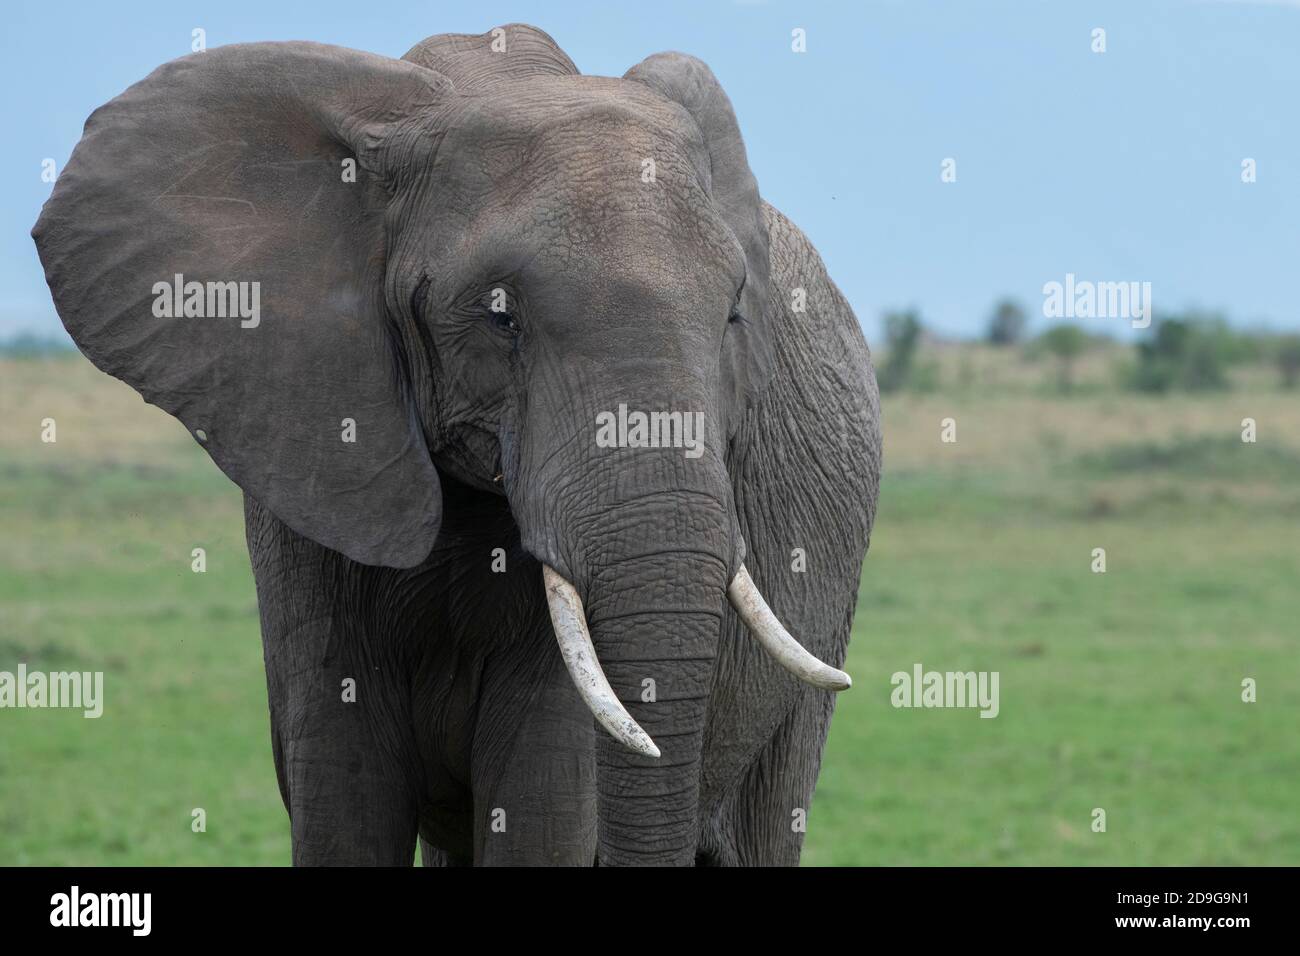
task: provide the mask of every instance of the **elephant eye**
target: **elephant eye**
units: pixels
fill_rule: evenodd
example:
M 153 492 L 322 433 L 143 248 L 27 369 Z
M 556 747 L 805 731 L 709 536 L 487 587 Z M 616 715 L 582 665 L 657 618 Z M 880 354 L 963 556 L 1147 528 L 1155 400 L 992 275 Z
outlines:
M 517 320 L 513 313 L 507 312 L 489 312 L 489 316 L 495 328 L 500 332 L 514 336 L 519 334 L 520 328 Z
M 467 289 L 454 308 L 455 313 L 465 322 L 474 325 L 481 323 L 492 333 L 515 339 L 521 337 L 520 303 L 511 285 L 504 279 L 497 283 L 480 285 Z
M 741 311 L 741 293 L 739 290 L 731 305 L 728 317 L 728 324 L 740 324 L 745 322 L 745 318 Z
M 728 320 L 728 324 L 737 324 L 745 322 L 745 318 L 741 312 L 741 300 L 748 278 L 747 271 L 736 292 L 731 305 Z
M 510 336 L 518 336 L 521 330 L 517 314 L 515 297 L 504 288 L 497 286 L 485 292 L 478 304 L 495 331 Z

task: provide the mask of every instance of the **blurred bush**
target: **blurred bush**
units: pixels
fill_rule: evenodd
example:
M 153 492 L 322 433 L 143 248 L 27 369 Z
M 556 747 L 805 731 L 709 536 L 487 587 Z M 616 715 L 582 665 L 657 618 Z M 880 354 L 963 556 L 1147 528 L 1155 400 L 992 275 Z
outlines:
M 1300 381 L 1300 335 L 1291 334 L 1279 337 L 1275 347 L 1274 357 L 1280 373 L 1282 387 L 1288 389 L 1294 389 Z
M 1177 389 L 1193 391 L 1224 389 L 1228 386 L 1227 370 L 1230 365 L 1258 357 L 1258 340 L 1232 331 L 1221 317 L 1188 316 L 1158 319 L 1149 335 L 1136 343 L 1136 363 L 1131 369 L 1128 382 L 1130 387 L 1141 392 L 1162 393 Z
M 1011 299 L 1002 299 L 996 306 L 988 324 L 987 341 L 994 346 L 1008 346 L 1017 344 L 1023 339 L 1027 323 L 1027 316 L 1019 304 Z
M 878 373 L 878 384 L 881 391 L 886 392 L 898 391 L 911 384 L 915 370 L 917 353 L 923 329 L 920 319 L 914 310 L 887 313 L 884 318 L 886 358 Z
M 1050 328 L 1040 336 L 1041 348 L 1056 359 L 1058 364 L 1058 387 L 1061 392 L 1068 392 L 1072 390 L 1074 379 L 1074 366 L 1077 359 L 1089 346 L 1089 337 L 1079 326 L 1069 323 L 1061 323 Z

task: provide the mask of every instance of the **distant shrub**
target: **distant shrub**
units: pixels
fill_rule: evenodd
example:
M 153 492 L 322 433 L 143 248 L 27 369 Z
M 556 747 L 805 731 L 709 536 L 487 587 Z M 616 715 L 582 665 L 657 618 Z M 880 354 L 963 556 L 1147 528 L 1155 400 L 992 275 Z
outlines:
M 1155 323 L 1151 335 L 1136 344 L 1136 363 L 1130 374 L 1130 386 L 1138 391 L 1160 393 L 1176 389 L 1195 391 L 1227 388 L 1227 366 L 1251 356 L 1255 346 L 1246 337 L 1233 333 L 1221 318 L 1164 318 Z
M 1275 346 L 1274 357 L 1280 373 L 1282 387 L 1293 390 L 1300 382 L 1300 335 L 1291 334 L 1280 337 Z
M 881 391 L 889 392 L 901 390 L 911 384 L 914 371 L 916 354 L 923 329 L 921 322 L 915 311 L 887 313 L 884 318 L 886 346 L 886 357 L 877 377 Z
M 1010 299 L 1003 299 L 997 304 L 989 321 L 987 339 L 990 344 L 997 346 L 1009 346 L 1019 343 L 1023 338 L 1027 322 L 1026 314 L 1018 303 Z
M 1063 392 L 1070 392 L 1073 387 L 1073 378 L 1074 364 L 1078 356 L 1083 353 L 1089 344 L 1089 337 L 1079 326 L 1068 323 L 1062 323 L 1049 328 L 1039 338 L 1040 349 L 1055 357 L 1058 363 L 1058 389 Z

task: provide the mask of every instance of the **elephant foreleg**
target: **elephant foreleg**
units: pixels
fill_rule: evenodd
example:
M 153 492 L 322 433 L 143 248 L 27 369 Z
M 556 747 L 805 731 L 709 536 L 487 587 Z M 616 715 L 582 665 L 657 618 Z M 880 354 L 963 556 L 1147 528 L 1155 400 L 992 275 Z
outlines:
M 596 855 L 597 821 L 593 718 L 574 689 L 543 609 L 515 646 L 525 652 L 503 655 L 485 668 L 474 739 L 474 840 L 476 865 L 592 865 Z

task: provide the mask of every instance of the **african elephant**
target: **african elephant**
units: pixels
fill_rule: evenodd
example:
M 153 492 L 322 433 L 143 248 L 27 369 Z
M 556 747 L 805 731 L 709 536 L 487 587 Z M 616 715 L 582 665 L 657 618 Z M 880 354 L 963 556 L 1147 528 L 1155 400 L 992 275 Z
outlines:
M 170 62 L 93 113 L 33 232 L 58 312 L 77 345 L 95 364 L 177 418 L 244 493 L 247 540 L 259 603 L 275 761 L 297 864 L 412 864 L 418 839 L 426 864 L 795 864 L 832 710 L 875 509 L 880 463 L 877 390 L 868 351 L 857 321 L 804 234 L 760 197 L 728 97 L 703 62 L 674 52 L 652 55 L 619 78 L 585 76 L 540 29 L 515 24 L 481 35 L 433 35 L 398 60 L 310 42 L 235 44 Z

